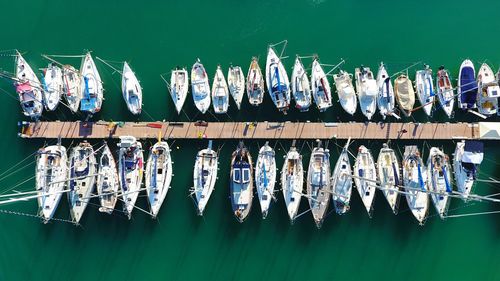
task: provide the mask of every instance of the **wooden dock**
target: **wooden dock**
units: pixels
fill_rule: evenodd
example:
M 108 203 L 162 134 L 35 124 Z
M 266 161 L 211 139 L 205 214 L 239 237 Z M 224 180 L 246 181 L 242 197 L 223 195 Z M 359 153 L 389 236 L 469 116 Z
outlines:
M 160 135 L 164 138 L 170 139 L 291 139 L 359 139 L 383 140 L 394 139 L 421 140 L 480 139 L 479 123 L 344 123 L 283 122 L 163 122 L 107 122 L 103 121 L 93 122 L 24 122 L 19 136 L 23 138 L 40 139 L 99 139 L 116 138 L 126 135 L 131 135 L 141 139 L 155 139 Z

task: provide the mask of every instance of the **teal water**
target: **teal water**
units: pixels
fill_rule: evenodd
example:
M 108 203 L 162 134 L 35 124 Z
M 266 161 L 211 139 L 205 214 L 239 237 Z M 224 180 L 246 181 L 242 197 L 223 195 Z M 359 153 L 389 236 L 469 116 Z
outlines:
M 187 191 L 192 184 L 192 169 L 196 151 L 206 146 L 206 141 L 177 141 L 172 144 L 175 174 L 171 189 L 157 221 L 137 211 L 130 222 L 122 216 L 104 216 L 91 206 L 87 211 L 79 228 L 61 221 L 42 226 L 37 219 L 0 213 L 0 280 L 357 280 L 362 279 L 385 280 L 498 280 L 500 276 L 496 261 L 500 258 L 498 215 L 439 220 L 431 208 L 431 217 L 423 228 L 418 226 L 402 199 L 400 214 L 394 217 L 381 193 L 376 195 L 374 218 L 368 218 L 357 193 L 353 192 L 351 212 L 344 217 L 328 216 L 321 231 L 316 229 L 309 213 L 290 226 L 281 194 L 266 220 L 261 220 L 256 199 L 250 218 L 241 225 L 233 218 L 228 197 L 229 157 L 237 142 L 214 142 L 221 150 L 219 179 L 203 218 L 198 217 Z M 86 1 L 73 2 L 59 1 L 4 1 L 0 14 L 3 23 L 1 49 L 20 49 L 35 70 L 48 64 L 38 54 L 80 54 L 85 50 L 92 50 L 94 55 L 110 60 L 129 61 L 144 87 L 144 113 L 139 120 L 216 120 L 212 115 L 198 116 L 190 97 L 186 100 L 185 115 L 177 116 L 160 75 L 179 65 L 189 67 L 200 57 L 211 78 L 218 63 L 226 70 L 230 63 L 241 65 L 246 72 L 252 56 L 259 56 L 264 66 L 267 43 L 288 39 L 286 67 L 290 74 L 295 54 L 307 55 L 318 54 L 323 63 L 336 63 L 342 58 L 346 59 L 345 69 L 351 72 L 362 63 L 375 69 L 382 59 L 392 74 L 416 61 L 428 62 L 435 70 L 442 64 L 448 67 L 456 78 L 461 60 L 471 58 L 478 66 L 486 59 L 496 71 L 500 62 L 498 27 L 499 1 L 366 1 L 164 1 Z M 23 118 L 9 82 L 1 81 L 0 109 L 3 113 L 0 174 L 30 155 L 45 142 L 18 139 L 16 123 Z M 364 120 L 359 111 L 354 119 L 349 119 L 338 104 L 322 115 L 314 111 L 304 114 L 293 111 L 285 117 L 277 113 L 267 95 L 263 106 L 252 109 L 244 98 L 242 111 L 237 112 L 233 103 L 228 116 L 216 117 L 221 121 L 291 120 L 330 121 Z M 120 77 L 98 62 L 106 90 L 103 111 L 94 118 L 106 120 L 138 120 L 127 112 L 119 89 Z M 16 173 L 0 176 L 0 190 L 32 190 L 34 169 L 32 156 Z M 481 168 L 481 178 L 498 177 L 500 173 L 495 161 L 500 155 L 492 142 L 486 144 L 486 158 Z M 462 202 L 452 201 L 450 214 L 497 210 L 497 206 L 485 203 L 464 206 Z M 426 159 L 429 145 L 442 146 L 449 155 L 453 152 L 454 144 L 451 140 L 446 142 L 418 142 Z M 37 213 L 35 201 L 1 207 L 31 214 Z M 45 117 L 45 120 L 78 119 L 64 109 Z M 290 142 L 276 143 L 278 167 L 282 165 L 283 148 L 288 149 Z M 356 141 L 351 149 L 364 143 L 377 154 L 382 142 Z M 497 192 L 497 187 L 480 183 L 475 190 L 482 194 Z M 69 217 L 66 200 L 62 200 L 56 217 L 65 219 Z M 2 56 L 0 63 L 2 70 L 13 71 L 13 59 Z M 338 155 L 338 148 L 333 140 L 329 143 L 333 165 Z M 247 143 L 254 157 L 263 141 Z M 475 117 L 457 113 L 455 120 L 476 121 Z M 308 145 L 303 146 L 304 165 L 309 159 Z M 430 121 L 420 112 L 415 115 L 415 121 Z M 447 121 L 442 112 L 436 112 L 434 120 Z M 401 148 L 414 142 L 394 142 L 392 146 Z M 79 67 L 80 59 L 68 59 L 63 61 Z M 140 207 L 148 208 L 143 196 L 138 202 Z M 301 210 L 308 209 L 303 200 Z M 146 149 L 153 141 L 145 141 Z

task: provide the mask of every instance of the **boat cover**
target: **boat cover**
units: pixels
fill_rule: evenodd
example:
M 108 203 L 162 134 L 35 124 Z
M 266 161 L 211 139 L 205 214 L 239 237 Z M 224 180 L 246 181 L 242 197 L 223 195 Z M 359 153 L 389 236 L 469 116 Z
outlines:
M 462 157 L 462 162 L 477 164 L 481 163 L 483 159 L 483 151 L 484 147 L 482 142 L 476 141 L 465 141 L 464 153 Z
M 461 86 L 460 88 L 461 94 L 461 100 L 462 104 L 467 104 L 467 108 L 472 108 L 476 101 L 477 89 L 477 83 L 475 82 L 474 71 L 472 67 L 464 67 L 461 72 L 461 76 L 459 77 Z
M 84 111 L 93 111 L 96 107 L 96 99 L 97 99 L 95 95 L 90 95 L 89 91 L 88 78 L 86 77 L 84 77 L 85 86 L 83 99 L 81 101 L 81 110 Z

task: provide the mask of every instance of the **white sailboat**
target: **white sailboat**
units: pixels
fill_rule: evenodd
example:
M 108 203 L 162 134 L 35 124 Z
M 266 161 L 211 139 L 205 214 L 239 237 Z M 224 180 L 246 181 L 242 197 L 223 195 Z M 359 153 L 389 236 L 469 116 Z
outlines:
M 107 144 L 103 148 L 99 163 L 97 179 L 97 193 L 98 193 L 101 206 L 98 211 L 110 214 L 114 211 L 117 200 L 118 200 L 119 184 L 118 174 L 116 164 L 112 153 Z
M 258 63 L 258 59 L 255 57 L 253 57 L 251 62 L 247 76 L 246 83 L 247 96 L 251 105 L 256 106 L 260 105 L 262 103 L 264 95 L 264 80 L 261 69 Z
M 73 66 L 69 65 L 64 65 L 62 69 L 63 77 L 63 90 L 64 96 L 68 104 L 68 106 L 73 113 L 77 112 L 79 108 L 83 93 L 82 88 L 82 78 L 79 71 L 74 68 Z
M 136 140 L 136 138 L 132 136 L 121 136 L 118 144 L 119 150 L 119 179 L 125 215 L 130 219 L 133 210 L 141 188 L 144 166 L 144 160 L 142 148 L 142 144 Z
M 311 88 L 309 79 L 307 73 L 299 56 L 297 56 L 294 65 L 291 78 L 291 85 L 292 95 L 294 98 L 296 105 L 296 107 L 299 111 L 304 112 L 308 111 L 311 104 Z
M 69 189 L 68 196 L 71 216 L 72 220 L 75 224 L 79 224 L 85 210 L 90 200 L 90 196 L 93 192 L 95 185 L 96 179 L 97 165 L 94 151 L 91 145 L 87 142 L 82 142 L 77 146 L 72 148 L 69 157 Z
M 406 191 L 406 197 L 408 205 L 413 215 L 421 225 L 423 225 L 427 217 L 429 201 L 427 182 L 427 174 L 425 169 L 419 152 L 417 146 L 405 146 L 403 165 L 403 181 Z
M 253 167 L 251 154 L 241 141 L 236 150 L 233 152 L 231 160 L 230 183 L 230 199 L 233 213 L 238 222 L 242 223 L 248 216 L 252 207 L 253 193 L 254 186 L 253 185 Z
M 400 179 L 400 169 L 399 162 L 395 153 L 393 149 L 389 148 L 387 144 L 383 144 L 383 147 L 380 151 L 377 162 L 377 166 L 378 174 L 380 182 L 380 187 L 388 202 L 394 214 L 397 214 L 398 211 L 400 186 L 401 186 Z
M 432 116 L 432 110 L 435 97 L 432 74 L 432 71 L 427 64 L 424 70 L 417 70 L 415 80 L 417 96 L 425 112 L 428 116 Z
M 172 70 L 171 74 L 170 85 L 170 93 L 176 109 L 177 113 L 179 114 L 185 102 L 187 96 L 189 84 L 188 78 L 188 74 L 185 68 L 181 68 L 183 69 L 178 69 Z
M 332 106 L 331 92 L 331 88 L 329 82 L 325 73 L 317 58 L 313 59 L 312 68 L 311 78 L 312 90 L 312 94 L 315 102 L 320 112 L 324 112 L 325 111 Z
M 80 72 L 82 77 L 81 82 L 81 87 L 83 92 L 82 97 L 80 101 L 80 111 L 86 112 L 90 114 L 94 114 L 100 111 L 102 106 L 103 98 L 103 90 L 102 81 L 94 61 L 90 53 L 87 53 L 83 59 Z
M 132 114 L 137 115 L 141 113 L 142 109 L 142 89 L 138 80 L 135 74 L 132 70 L 127 62 L 124 62 L 122 73 L 122 85 L 121 83 L 123 97 L 126 103 L 128 109 Z
M 43 109 L 43 100 L 42 93 L 41 84 L 38 78 L 30 66 L 25 60 L 20 53 L 16 49 L 16 67 L 14 84 L 16 91 L 18 95 L 22 110 L 24 115 L 33 119 L 38 119 L 41 117 Z
M 260 204 L 263 220 L 267 217 L 271 202 L 272 199 L 275 199 L 274 193 L 274 189 L 276 180 L 276 168 L 275 153 L 274 149 L 269 146 L 267 141 L 266 144 L 260 149 L 255 168 L 255 181 L 258 197 Z
M 169 146 L 167 142 L 159 141 L 151 147 L 146 165 L 145 174 L 145 185 L 149 206 L 150 204 L 151 215 L 153 219 L 156 218 L 168 192 L 171 187 L 172 173 L 172 163 Z
M 228 81 L 228 86 L 230 93 L 234 100 L 239 111 L 241 104 L 243 98 L 245 87 L 245 77 L 242 70 L 240 66 L 232 66 L 232 65 L 229 67 L 227 79 Z
M 334 81 L 337 91 L 340 103 L 342 107 L 348 114 L 352 115 L 356 112 L 357 106 L 357 99 L 355 90 L 352 83 L 352 75 L 342 70 L 339 73 L 334 75 Z
M 448 194 L 452 193 L 451 178 L 450 168 L 448 156 L 443 153 L 443 151 L 435 147 L 431 147 L 427 163 L 428 186 L 432 193 L 430 196 L 433 202 L 437 212 L 441 219 L 445 218 L 447 214 L 450 201 Z
M 370 218 L 372 215 L 373 207 L 373 203 L 375 196 L 377 176 L 377 172 L 375 167 L 375 163 L 372 155 L 369 149 L 368 149 L 363 145 L 359 147 L 358 152 L 354 166 L 354 182 L 357 188 L 358 192 L 367 211 Z
M 66 147 L 59 145 L 54 145 L 39 149 L 36 159 L 36 187 L 39 210 L 39 214 L 42 218 L 44 223 L 47 223 L 53 217 L 65 189 L 68 173 Z
M 363 67 L 355 69 L 356 83 L 356 90 L 358 95 L 359 101 L 360 106 L 363 114 L 370 120 L 373 116 L 375 112 L 377 107 L 376 100 L 378 94 L 378 90 L 376 81 L 369 67 Z
M 454 176 L 458 191 L 464 200 L 467 200 L 472 191 L 473 186 L 478 174 L 479 166 L 483 160 L 484 155 L 483 151 L 484 151 L 483 143 L 478 141 L 462 141 L 457 143 L 454 154 L 453 165 Z
M 480 68 L 477 77 L 478 91 L 477 100 L 477 104 L 478 112 L 486 116 L 490 116 L 498 113 L 498 99 L 500 96 L 500 88 L 495 76 L 492 70 L 488 64 L 483 63 Z
M 312 214 L 317 228 L 321 228 L 330 202 L 330 167 L 329 150 L 321 148 L 321 142 L 317 147 L 313 149 L 310 160 L 307 177 L 307 196 Z
M 267 89 L 272 100 L 278 110 L 286 113 L 289 107 L 290 103 L 290 85 L 287 73 L 280 59 L 277 55 L 273 47 L 269 45 L 268 51 L 265 70 Z
M 198 59 L 192 68 L 191 73 L 191 89 L 194 102 L 197 109 L 203 114 L 209 109 L 211 102 L 210 87 L 207 74 L 204 67 L 201 63 L 199 59 Z
M 285 156 L 285 161 L 281 173 L 281 179 L 282 191 L 284 198 L 285 203 L 290 220 L 291 224 L 293 224 L 297 216 L 303 191 L 304 173 L 302 161 L 302 157 L 294 146 L 292 146 Z
M 348 152 L 349 140 L 342 150 L 336 163 L 334 170 L 333 170 L 331 182 L 332 186 L 332 197 L 336 213 L 340 215 L 345 214 L 350 208 L 350 202 L 352 191 L 352 187 L 353 183 L 352 178 L 352 172 L 349 157 L 349 150 Z
M 197 207 L 198 215 L 202 216 L 206 206 L 214 189 L 217 178 L 218 170 L 218 156 L 216 152 L 212 148 L 212 141 L 209 141 L 209 144 L 207 148 L 199 151 L 197 154 L 195 163 L 194 168 L 194 173 L 193 180 L 194 182 L 192 194 L 194 194 Z
M 384 119 L 389 115 L 393 114 L 395 105 L 395 96 L 393 87 L 390 76 L 388 75 L 387 71 L 383 62 L 381 62 L 378 71 L 376 80 L 378 89 L 377 102 L 378 108 L 380 113 Z
M 63 93 L 63 80 L 62 69 L 58 67 L 55 63 L 50 63 L 45 70 L 43 82 L 44 87 L 43 96 L 44 104 L 46 109 L 50 111 L 54 111 L 57 107 L 60 101 L 61 96 Z
M 223 73 L 220 66 L 218 66 L 214 77 L 212 89 L 212 101 L 214 112 L 217 114 L 222 114 L 227 112 L 229 105 L 229 92 L 227 84 Z
M 440 104 L 443 109 L 448 117 L 451 118 L 453 112 L 455 99 L 455 95 L 450 76 L 449 71 L 442 66 L 441 66 L 438 71 L 436 80 L 437 94 Z

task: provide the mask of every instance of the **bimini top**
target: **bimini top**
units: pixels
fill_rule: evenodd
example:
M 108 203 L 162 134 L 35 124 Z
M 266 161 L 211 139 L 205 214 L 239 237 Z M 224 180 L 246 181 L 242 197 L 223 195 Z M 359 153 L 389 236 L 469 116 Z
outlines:
M 468 163 L 479 164 L 483 161 L 483 152 L 484 146 L 482 142 L 476 141 L 465 141 L 464 153 L 462 157 L 462 162 Z

